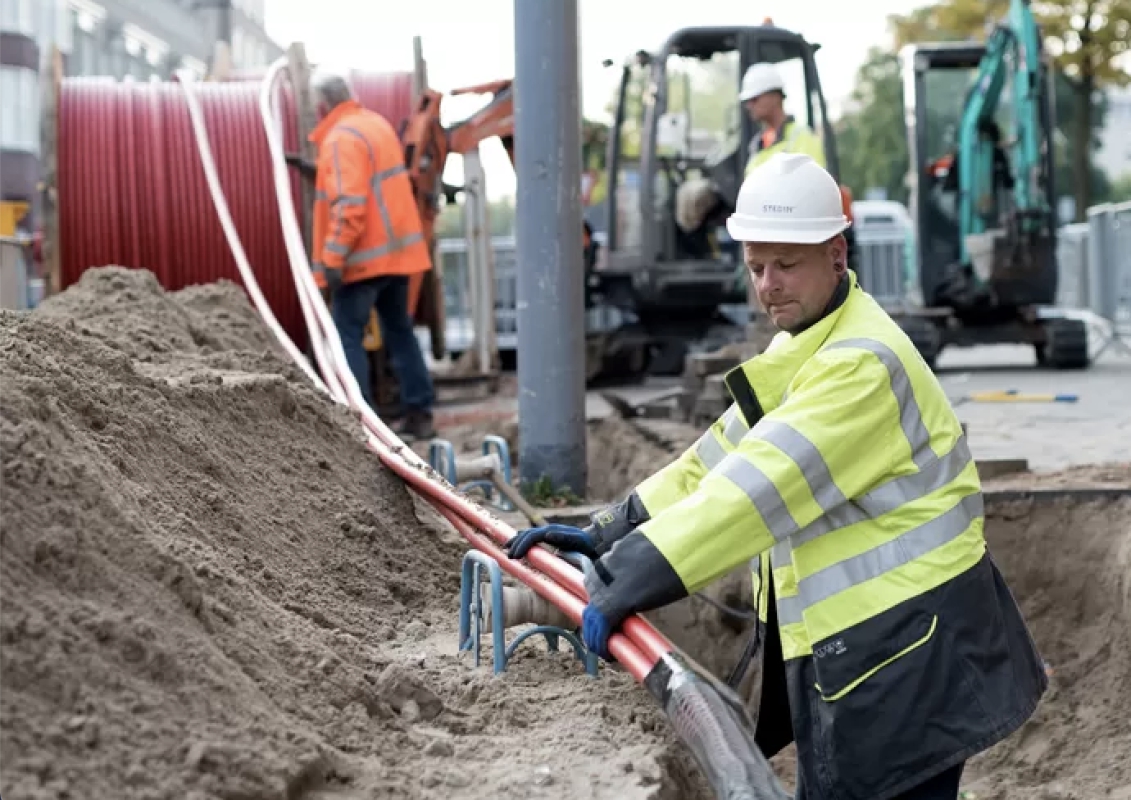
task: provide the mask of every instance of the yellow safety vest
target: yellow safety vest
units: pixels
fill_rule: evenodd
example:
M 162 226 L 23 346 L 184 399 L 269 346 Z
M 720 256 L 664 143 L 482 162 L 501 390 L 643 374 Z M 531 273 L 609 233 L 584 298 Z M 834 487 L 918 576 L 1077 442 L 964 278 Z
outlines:
M 669 562 L 689 593 L 699 590 L 747 559 L 754 559 L 757 595 L 767 597 L 765 582 L 772 574 L 785 659 L 811 655 L 814 643 L 833 640 L 837 634 L 937 586 L 977 564 L 985 552 L 980 482 L 960 424 L 935 376 L 893 320 L 861 289 L 851 271 L 852 288 L 843 306 L 797 337 L 779 333 L 770 349 L 728 374 L 727 383 L 737 401 L 685 454 L 636 488 L 650 519 L 637 528 Z M 851 686 L 829 686 L 822 693 L 830 697 L 851 690 Z M 933 633 L 933 624 L 921 631 L 923 642 Z M 760 415 L 753 430 L 746 421 Z M 765 602 L 758 604 L 765 621 Z
M 823 167 L 826 167 L 826 162 L 823 141 L 807 126 L 789 118 L 784 125 L 774 144 L 752 153 L 747 162 L 744 174 L 749 175 L 751 171 L 775 154 L 781 152 L 807 154 Z M 760 140 L 755 139 L 755 144 Z

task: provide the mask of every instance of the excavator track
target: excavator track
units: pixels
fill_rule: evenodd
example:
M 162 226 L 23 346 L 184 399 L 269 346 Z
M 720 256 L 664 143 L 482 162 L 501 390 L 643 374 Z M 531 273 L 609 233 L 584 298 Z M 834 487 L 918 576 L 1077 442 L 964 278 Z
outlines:
M 1057 369 L 1085 369 L 1090 365 L 1091 359 L 1089 353 L 1087 326 L 1083 321 L 1072 319 L 1054 319 L 1045 323 L 1046 340 L 1044 344 L 1036 347 L 1038 364 Z

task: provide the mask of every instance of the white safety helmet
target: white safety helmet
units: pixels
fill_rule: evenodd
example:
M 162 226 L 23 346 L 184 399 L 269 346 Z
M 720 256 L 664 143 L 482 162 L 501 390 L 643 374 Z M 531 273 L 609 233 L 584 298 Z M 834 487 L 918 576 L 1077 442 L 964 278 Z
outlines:
M 727 230 L 733 240 L 743 242 L 813 244 L 825 242 L 846 230 L 851 223 L 844 214 L 840 189 L 834 178 L 808 155 L 791 153 L 776 153 L 753 170 L 740 187 L 734 213 L 727 219 Z
M 784 93 L 784 83 L 780 73 L 775 66 L 767 62 L 759 62 L 751 65 L 745 72 L 741 83 L 739 99 L 743 103 L 770 91 L 776 90 Z

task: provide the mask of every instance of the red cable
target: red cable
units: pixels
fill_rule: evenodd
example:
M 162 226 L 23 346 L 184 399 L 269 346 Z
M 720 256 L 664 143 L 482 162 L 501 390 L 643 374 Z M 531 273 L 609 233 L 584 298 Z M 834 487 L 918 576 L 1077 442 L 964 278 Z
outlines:
M 541 573 L 531 569 L 520 562 L 511 559 L 487 538 L 474 530 L 452 510 L 442 505 L 436 505 L 437 509 L 475 549 L 492 556 L 503 570 L 518 578 L 537 593 L 567 614 L 576 624 L 580 625 L 585 602 Z M 615 633 L 609 638 L 608 647 L 611 655 L 639 682 L 643 683 L 655 665 L 656 659 L 647 657 L 626 634 Z M 390 462 L 404 462 L 399 459 L 382 457 L 382 461 L 395 470 Z
M 478 508 L 461 496 L 453 494 L 441 484 L 395 456 L 381 459 L 401 476 L 442 513 L 449 511 L 457 515 L 465 522 L 478 528 L 500 545 L 510 540 L 513 534 L 504 524 L 489 518 Z M 580 600 L 588 600 L 582 577 L 578 571 L 547 550 L 535 546 L 525 559 L 547 576 Z M 666 637 L 644 619 L 634 615 L 622 623 L 622 631 L 634 641 L 653 664 L 664 655 L 673 651 L 674 647 Z
M 75 284 L 87 268 L 108 265 L 150 269 L 167 291 L 226 278 L 243 285 L 211 202 L 181 90 L 175 83 L 128 82 L 102 78 L 66 78 L 62 84 L 58 110 L 58 206 L 61 248 L 60 289 Z M 258 109 L 259 79 L 198 83 L 196 89 L 212 144 L 222 185 L 250 262 L 255 266 L 263 293 L 284 329 L 301 348 L 306 342 L 305 328 L 291 275 L 276 206 L 268 146 Z M 412 73 L 374 74 L 353 72 L 350 76 L 362 105 L 385 116 L 397 128 L 411 113 Z M 287 152 L 299 150 L 292 94 L 286 89 L 281 99 Z M 292 174 L 291 188 L 296 208 L 302 209 L 298 174 Z

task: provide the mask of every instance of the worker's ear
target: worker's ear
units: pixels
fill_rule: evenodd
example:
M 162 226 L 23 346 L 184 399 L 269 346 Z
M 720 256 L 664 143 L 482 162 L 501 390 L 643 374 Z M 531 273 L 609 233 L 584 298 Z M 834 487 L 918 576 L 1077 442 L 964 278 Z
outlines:
M 847 242 L 843 234 L 839 234 L 828 242 L 828 252 L 833 262 L 834 268 L 838 275 L 844 275 L 847 270 Z

